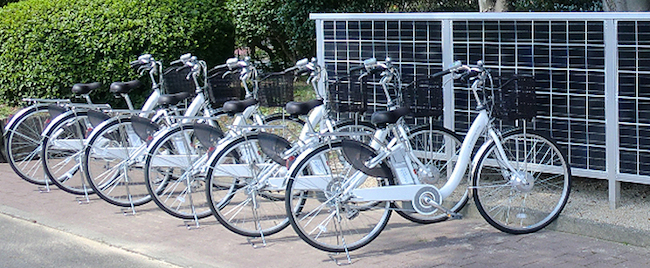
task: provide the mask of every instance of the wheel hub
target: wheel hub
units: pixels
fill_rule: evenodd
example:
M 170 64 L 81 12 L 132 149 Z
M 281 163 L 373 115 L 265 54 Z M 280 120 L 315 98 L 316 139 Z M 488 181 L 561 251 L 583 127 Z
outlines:
M 530 192 L 534 186 L 535 182 L 535 180 L 531 173 L 525 172 L 517 172 L 511 175 L 511 182 L 514 188 L 521 192 Z
M 418 179 L 419 179 L 421 183 L 428 184 L 433 184 L 437 182 L 440 178 L 441 174 L 440 170 L 435 166 L 433 165 L 425 165 L 427 166 L 420 167 L 417 172 Z

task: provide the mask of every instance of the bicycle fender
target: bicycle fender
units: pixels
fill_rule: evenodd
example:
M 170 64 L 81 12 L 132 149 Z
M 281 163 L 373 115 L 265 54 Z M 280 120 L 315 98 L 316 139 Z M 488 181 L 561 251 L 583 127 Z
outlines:
M 193 123 L 193 127 L 195 135 L 201 144 L 206 148 L 215 147 L 221 139 L 225 136 L 222 130 L 216 127 L 214 127 L 208 124 L 202 123 Z
M 160 128 L 157 124 L 146 118 L 135 115 L 136 116 L 131 116 L 131 120 L 134 131 L 143 141 L 148 142 L 152 140 L 154 135 Z
M 69 110 L 66 112 L 61 114 L 53 119 L 42 132 L 42 136 L 44 136 L 49 137 L 56 128 L 53 127 L 60 125 L 60 121 L 67 120 L 69 116 L 73 116 L 74 117 L 79 116 L 83 116 L 87 115 L 87 114 L 86 110 L 81 111 L 75 110 Z
M 24 108 L 20 110 L 15 114 L 14 114 L 6 125 L 4 130 L 5 132 L 10 129 L 17 123 L 18 119 L 22 117 L 25 114 L 31 112 L 33 110 L 37 111 L 47 109 L 47 105 L 43 105 L 42 104 L 38 105 L 32 105 Z
M 365 163 L 373 158 L 377 156 L 377 153 L 368 145 L 358 141 L 346 139 L 342 141 L 343 154 L 346 160 L 355 168 L 361 171 L 365 174 L 371 176 L 385 178 L 392 178 L 393 174 L 388 166 L 384 161 L 379 165 L 375 167 L 371 168 L 367 167 Z
M 283 159 L 282 154 L 287 150 L 291 148 L 291 143 L 282 137 L 271 133 L 261 132 L 258 135 L 258 139 L 262 152 L 271 158 L 275 162 L 285 167 L 287 164 L 285 159 Z

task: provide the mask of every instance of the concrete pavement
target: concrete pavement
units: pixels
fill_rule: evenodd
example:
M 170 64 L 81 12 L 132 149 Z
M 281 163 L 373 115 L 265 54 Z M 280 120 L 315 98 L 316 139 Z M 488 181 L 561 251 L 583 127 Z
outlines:
M 297 237 L 290 228 L 267 238 L 267 246 L 255 248 L 244 238 L 230 232 L 218 224 L 213 217 L 202 220 L 200 228 L 188 230 L 182 221 L 167 215 L 151 203 L 137 208 L 136 216 L 124 216 L 120 209 L 92 196 L 89 204 L 80 205 L 73 196 L 55 188 L 49 193 L 39 193 L 37 187 L 18 178 L 7 164 L 0 164 L 0 213 L 22 220 L 29 227 L 18 227 L 26 230 L 30 228 L 51 228 L 86 239 L 97 241 L 97 245 L 139 255 L 144 260 L 156 260 L 163 265 L 175 265 L 183 267 L 336 267 L 328 254 L 312 248 Z M 578 235 L 549 230 L 545 230 L 532 234 L 516 236 L 500 232 L 478 218 L 470 218 L 431 225 L 420 225 L 407 222 L 394 213 L 385 231 L 369 245 L 351 253 L 353 265 L 357 267 L 588 267 L 650 267 L 650 249 L 605 241 Z M 61 251 L 42 251 L 43 256 L 57 258 L 77 250 L 76 245 Z M 95 267 L 92 262 L 103 262 L 89 250 L 87 267 Z M 10 247 L 22 247 L 21 244 L 8 244 L 14 254 L 22 255 L 21 250 Z M 344 263 L 344 254 L 332 257 Z M 49 240 L 59 240 L 58 236 L 49 236 Z

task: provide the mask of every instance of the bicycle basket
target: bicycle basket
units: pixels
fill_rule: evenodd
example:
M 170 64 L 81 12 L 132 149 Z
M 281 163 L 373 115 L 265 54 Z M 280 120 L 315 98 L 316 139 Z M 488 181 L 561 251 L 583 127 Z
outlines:
M 284 107 L 288 102 L 293 101 L 293 89 L 293 74 L 282 74 L 275 73 L 264 76 L 259 82 L 259 90 L 257 96 L 261 106 L 270 107 Z
M 190 71 L 190 68 L 175 67 L 168 67 L 163 73 L 163 94 L 173 94 L 183 92 L 187 92 L 194 95 L 196 87 L 195 82 L 191 79 L 186 79 Z
M 443 111 L 443 104 L 442 81 L 441 77 L 432 78 L 428 77 L 424 77 L 420 78 L 416 78 L 414 82 L 410 83 L 402 92 L 402 105 L 409 108 L 414 117 L 438 117 L 442 115 Z
M 221 108 L 225 102 L 233 100 L 240 100 L 243 95 L 243 89 L 241 85 L 241 81 L 236 73 L 227 74 L 226 76 L 223 76 L 223 73 L 218 73 L 209 77 L 208 82 L 207 94 L 209 103 L 214 108 Z
M 500 86 L 494 93 L 494 107 L 492 112 L 495 117 L 502 120 L 513 121 L 519 119 L 523 119 L 528 120 L 536 117 L 538 109 L 537 104 L 535 81 L 532 76 L 520 75 L 515 75 L 507 80 L 499 78 Z
M 343 76 L 345 77 L 340 77 L 333 81 L 329 81 L 328 92 L 328 100 L 329 110 L 336 113 L 352 112 L 353 113 L 367 111 L 368 107 L 367 100 L 368 96 L 368 92 L 367 80 L 364 78 L 359 81 L 358 76 Z

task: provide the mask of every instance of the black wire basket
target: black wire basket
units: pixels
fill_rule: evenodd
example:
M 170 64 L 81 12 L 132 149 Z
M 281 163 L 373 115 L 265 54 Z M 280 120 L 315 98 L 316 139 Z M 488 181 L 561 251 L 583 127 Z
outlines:
M 409 84 L 406 88 L 402 90 L 402 105 L 409 108 L 413 117 L 440 117 L 443 113 L 443 102 L 442 81 L 442 77 L 430 78 L 432 77 L 421 77 Z
M 290 73 L 272 73 L 262 76 L 263 77 L 259 82 L 259 89 L 257 95 L 258 100 L 261 106 L 268 107 L 284 107 L 289 102 L 294 100 L 294 88 L 293 84 L 294 80 L 294 75 Z
M 334 113 L 360 113 L 368 111 L 368 88 L 367 81 L 365 77 L 359 80 L 359 76 L 344 76 L 328 82 L 328 105 L 329 110 Z
M 194 95 L 196 86 L 192 78 L 188 79 L 187 78 L 190 71 L 190 68 L 175 67 L 168 67 L 163 73 L 163 94 L 173 94 L 183 92 L 187 92 Z
M 538 108 L 535 81 L 534 77 L 525 75 L 515 75 L 508 79 L 497 79 L 500 85 L 494 93 L 494 100 L 492 113 L 496 118 L 507 121 L 512 121 L 520 119 L 530 120 L 537 116 Z
M 210 104 L 213 108 L 221 108 L 225 102 L 233 100 L 240 100 L 244 94 L 243 88 L 241 85 L 241 81 L 236 73 L 229 73 L 224 76 L 224 72 L 220 72 L 212 75 L 208 79 L 208 85 L 206 89 L 208 100 Z

